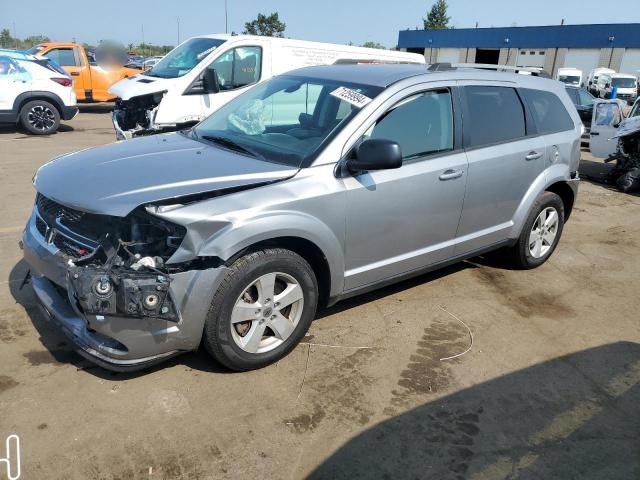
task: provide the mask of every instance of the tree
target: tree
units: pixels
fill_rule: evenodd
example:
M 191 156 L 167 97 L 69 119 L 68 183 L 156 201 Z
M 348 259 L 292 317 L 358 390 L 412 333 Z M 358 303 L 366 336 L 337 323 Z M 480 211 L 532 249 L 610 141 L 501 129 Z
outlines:
M 39 44 L 44 43 L 50 42 L 50 38 L 46 36 L 40 35 L 35 35 L 25 38 L 21 43 L 23 48 L 27 49 Z
M 387 48 L 383 45 L 377 42 L 371 41 L 366 41 L 362 46 L 362 47 L 371 48 L 381 49 L 385 49 Z
M 447 14 L 447 10 L 448 6 L 446 0 L 437 0 L 435 4 L 432 6 L 430 11 L 429 11 L 426 19 L 423 18 L 424 26 L 425 29 L 445 29 L 449 28 L 449 24 L 450 18 Z
M 286 27 L 285 23 L 279 21 L 278 13 L 276 12 L 267 16 L 259 13 L 257 19 L 250 22 L 246 22 L 244 34 L 248 34 L 273 37 L 284 37 L 284 32 Z
M 14 43 L 14 40 L 9 29 L 2 29 L 0 32 L 0 46 L 7 48 L 8 47 L 12 47 Z

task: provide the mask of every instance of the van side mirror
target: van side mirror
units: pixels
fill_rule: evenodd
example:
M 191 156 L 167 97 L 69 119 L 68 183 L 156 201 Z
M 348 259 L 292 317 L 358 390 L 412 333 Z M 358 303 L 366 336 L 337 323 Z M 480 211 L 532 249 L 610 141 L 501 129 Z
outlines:
M 361 143 L 355 150 L 352 157 L 347 161 L 346 166 L 352 172 L 392 169 L 400 168 L 403 163 L 401 149 L 398 143 L 390 140 L 382 139 L 368 139 Z
M 203 89 L 204 93 L 217 93 L 220 91 L 220 87 L 218 77 L 215 69 L 206 68 L 203 73 L 202 81 Z

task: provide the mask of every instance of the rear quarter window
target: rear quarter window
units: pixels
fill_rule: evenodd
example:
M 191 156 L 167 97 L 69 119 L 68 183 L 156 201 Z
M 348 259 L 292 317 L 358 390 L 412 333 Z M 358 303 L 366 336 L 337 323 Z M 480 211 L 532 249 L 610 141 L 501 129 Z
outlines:
M 522 138 L 526 136 L 525 115 L 522 103 L 515 89 L 508 87 L 484 86 L 466 86 L 464 90 L 464 114 L 463 124 L 465 143 L 466 147 L 478 147 Z
M 530 89 L 522 89 L 522 93 L 530 109 L 538 133 L 543 134 L 547 134 L 561 132 L 571 130 L 575 128 L 574 122 L 559 97 L 552 92 Z

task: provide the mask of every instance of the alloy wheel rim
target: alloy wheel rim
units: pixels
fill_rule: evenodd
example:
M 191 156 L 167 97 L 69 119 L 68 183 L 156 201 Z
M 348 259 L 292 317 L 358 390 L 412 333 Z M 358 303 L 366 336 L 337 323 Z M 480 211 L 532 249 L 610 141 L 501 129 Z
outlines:
M 55 115 L 53 111 L 49 108 L 45 106 L 40 105 L 36 105 L 29 110 L 28 117 L 28 121 L 30 125 L 36 129 L 41 131 L 45 131 L 50 129 L 54 126 L 55 122 Z
M 530 255 L 534 258 L 542 258 L 548 253 L 553 246 L 558 233 L 559 219 L 557 210 L 552 207 L 547 207 L 540 212 L 532 227 L 529 238 L 529 249 Z
M 292 334 L 296 328 L 302 315 L 304 304 L 304 297 L 302 288 L 298 281 L 290 275 L 280 272 L 273 272 L 261 276 L 249 284 L 238 297 L 233 308 L 230 321 L 232 337 L 237 346 L 249 353 L 258 354 L 268 352 L 283 344 Z

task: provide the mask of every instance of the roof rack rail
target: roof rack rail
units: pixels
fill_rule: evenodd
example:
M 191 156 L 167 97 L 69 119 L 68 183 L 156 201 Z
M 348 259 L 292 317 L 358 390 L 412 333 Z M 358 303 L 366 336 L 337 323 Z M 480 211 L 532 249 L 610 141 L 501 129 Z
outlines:
M 458 63 L 454 64 L 449 64 L 451 68 L 470 68 L 503 71 L 510 71 L 517 73 L 525 72 L 533 76 L 537 76 L 547 78 L 552 78 L 547 71 L 534 67 L 519 67 L 507 65 L 486 64 L 468 63 Z
M 433 72 L 442 71 L 446 71 L 456 69 L 454 68 L 453 68 L 451 63 L 447 62 L 440 62 L 436 63 L 430 64 L 428 66 L 428 70 Z

